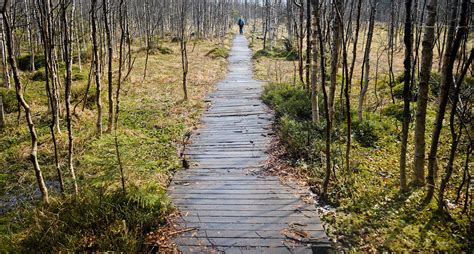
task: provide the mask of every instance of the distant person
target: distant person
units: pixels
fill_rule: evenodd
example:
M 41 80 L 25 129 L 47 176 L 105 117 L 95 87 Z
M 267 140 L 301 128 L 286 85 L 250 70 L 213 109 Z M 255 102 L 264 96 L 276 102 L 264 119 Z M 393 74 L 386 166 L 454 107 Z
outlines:
M 245 22 L 243 18 L 241 16 L 238 21 L 239 30 L 241 35 L 243 34 L 243 28 L 245 24 Z

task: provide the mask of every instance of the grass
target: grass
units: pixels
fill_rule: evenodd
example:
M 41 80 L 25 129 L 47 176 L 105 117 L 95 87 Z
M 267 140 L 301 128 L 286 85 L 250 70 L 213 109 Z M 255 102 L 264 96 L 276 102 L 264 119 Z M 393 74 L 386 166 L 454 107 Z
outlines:
M 58 134 L 59 163 L 66 179 L 66 194 L 63 198 L 59 193 L 54 161 L 53 147 L 48 126 L 50 119 L 47 109 L 47 100 L 44 90 L 44 82 L 39 78 L 31 79 L 32 74 L 25 72 L 21 73 L 25 88 L 25 96 L 33 111 L 33 117 L 39 136 L 39 159 L 52 199 L 50 207 L 39 204 L 39 195 L 31 164 L 28 160 L 30 141 L 28 132 L 22 115 L 20 125 L 16 124 L 16 103 L 8 101 L 12 92 L 2 89 L 2 94 L 6 94 L 7 127 L 0 136 L 0 202 L 2 206 L 2 218 L 0 222 L 0 251 L 27 250 L 33 249 L 45 251 L 111 250 L 133 252 L 144 250 L 143 240 L 146 232 L 157 228 L 165 221 L 168 213 L 173 209 L 164 193 L 174 171 L 182 169 L 179 153 L 184 135 L 195 128 L 199 121 L 199 117 L 205 106 L 203 99 L 206 93 L 213 89 L 214 84 L 224 76 L 226 69 L 226 59 L 206 57 L 207 52 L 223 44 L 209 40 L 197 42 L 193 51 L 189 50 L 188 101 L 182 101 L 183 93 L 181 85 L 179 44 L 160 40 L 159 54 L 150 54 L 146 79 L 142 83 L 145 58 L 145 51 L 138 51 L 134 68 L 129 78 L 123 85 L 119 126 L 117 134 L 128 190 L 125 196 L 120 190 L 120 179 L 115 152 L 114 134 L 105 134 L 97 139 L 95 132 L 96 110 L 93 100 L 94 82 L 91 86 L 87 106 L 83 112 L 80 105 L 73 120 L 75 148 L 74 164 L 81 194 L 76 199 L 72 194 L 72 186 L 67 166 L 67 136 L 65 121 L 61 121 L 62 134 Z M 77 75 L 73 83 L 73 106 L 85 93 L 88 69 L 80 71 L 75 65 L 74 71 Z M 107 111 L 107 95 L 106 80 L 103 80 L 103 110 Z M 104 127 L 108 121 L 104 115 Z M 82 63 L 84 68 L 91 65 Z M 134 48 L 142 48 L 138 43 Z M 230 41 L 228 36 L 225 43 Z

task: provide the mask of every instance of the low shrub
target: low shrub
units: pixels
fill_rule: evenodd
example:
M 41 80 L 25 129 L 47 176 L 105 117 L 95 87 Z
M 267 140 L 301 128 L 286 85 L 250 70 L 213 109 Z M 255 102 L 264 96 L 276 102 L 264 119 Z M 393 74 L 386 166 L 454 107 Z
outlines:
M 404 120 L 403 119 L 403 111 L 404 103 L 402 102 L 398 102 L 396 103 L 391 103 L 386 105 L 381 111 L 382 114 L 389 117 L 392 117 L 400 121 Z
M 78 81 L 87 80 L 88 78 L 88 74 L 85 72 L 80 70 L 79 67 L 75 66 L 73 66 L 72 69 L 72 80 L 74 81 Z
M 45 68 L 43 67 L 34 72 L 31 76 L 31 80 L 36 81 L 46 81 L 47 77 L 46 76 Z
M 15 90 L 13 89 L 0 88 L 0 92 L 2 96 L 3 102 L 4 110 L 6 113 L 10 113 L 17 112 L 18 110 L 18 103 Z
M 365 147 L 375 147 L 377 142 L 378 142 L 380 136 L 379 131 L 379 127 L 375 121 L 366 119 L 360 122 L 359 121 L 355 121 L 352 126 L 353 126 L 353 131 L 355 140 L 360 144 Z
M 72 102 L 82 100 L 85 95 L 87 88 L 87 83 L 83 83 L 73 84 L 71 88 L 71 98 Z M 90 106 L 94 105 L 95 101 L 95 97 L 96 87 L 93 83 L 91 83 L 86 100 L 86 105 Z
M 403 99 L 403 93 L 404 87 L 404 83 L 402 82 L 403 83 L 399 83 L 393 86 L 393 89 L 392 89 L 394 97 L 398 99 Z
M 319 151 L 323 150 L 324 145 L 323 140 L 325 126 L 314 124 L 310 121 L 301 121 L 293 119 L 287 116 L 283 116 L 279 121 L 279 126 L 280 138 L 286 146 L 289 155 L 296 159 L 303 158 L 311 160 L 318 160 L 319 156 Z
M 271 56 L 271 52 L 264 49 L 263 49 L 256 51 L 253 56 L 253 59 L 257 59 L 263 57 L 269 57 Z
M 158 46 L 158 51 L 162 54 L 173 54 L 173 50 L 170 48 L 164 46 L 160 46 L 159 48 Z
M 264 92 L 262 97 L 263 101 L 272 107 L 276 112 L 278 117 L 279 116 L 287 115 L 293 118 L 303 120 L 307 120 L 311 119 L 311 105 L 310 96 L 308 92 L 300 88 L 284 83 L 271 83 L 264 88 Z
M 298 52 L 294 49 L 290 49 L 292 50 L 288 51 L 284 49 L 279 49 L 275 48 L 274 50 L 270 50 L 262 49 L 255 52 L 252 58 L 254 59 L 258 59 L 262 57 L 281 58 L 290 61 L 296 60 L 298 57 Z
M 151 41 L 149 50 L 149 54 L 151 55 L 164 54 L 164 55 L 173 53 L 173 51 L 172 49 L 162 45 L 162 43 L 158 42 L 160 41 L 156 39 L 156 40 Z M 142 51 L 146 52 L 146 48 L 145 46 L 142 50 Z
M 229 56 L 229 52 L 227 48 L 220 46 L 219 46 L 212 49 L 207 53 L 206 52 L 206 56 L 210 57 L 214 59 L 221 58 L 226 58 Z
M 28 55 L 23 55 L 18 58 L 17 61 L 18 68 L 23 71 L 27 71 L 31 70 L 31 55 L 27 54 Z M 44 55 L 35 55 L 34 64 L 35 62 L 35 68 L 37 69 L 44 68 L 45 66 L 45 59 Z

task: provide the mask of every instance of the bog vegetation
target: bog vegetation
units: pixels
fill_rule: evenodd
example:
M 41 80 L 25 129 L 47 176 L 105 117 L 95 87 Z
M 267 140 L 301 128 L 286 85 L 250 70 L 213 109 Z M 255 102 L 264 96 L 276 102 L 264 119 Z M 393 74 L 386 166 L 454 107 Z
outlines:
M 296 12 L 292 25 L 271 22 L 279 13 L 271 13 L 272 3 L 267 4 L 267 21 L 269 42 L 259 40 L 261 34 L 256 30 L 247 31 L 254 53 L 256 77 L 269 81 L 262 98 L 275 112 L 277 117 L 276 126 L 280 145 L 284 146 L 286 152 L 281 159 L 288 162 L 288 166 L 299 172 L 312 191 L 318 194 L 320 203 L 325 204 L 323 219 L 328 225 L 328 233 L 344 249 L 364 251 L 436 251 L 465 251 L 473 249 L 472 226 L 472 105 L 473 70 L 472 7 L 466 0 L 446 5 L 436 1 L 315 1 L 286 6 L 287 13 Z
M 256 77 L 268 82 L 262 98 L 276 113 L 275 129 L 286 152 L 282 159 L 301 174 L 323 208 L 327 232 L 339 249 L 362 251 L 473 251 L 472 206 L 472 104 L 473 72 L 472 3 L 468 0 L 447 1 L 427 0 L 287 0 L 138 0 L 5 0 L 0 2 L 1 23 L 0 32 L 1 75 L 0 94 L 0 251 L 148 251 L 159 246 L 153 241 L 145 241 L 146 235 L 165 225 L 174 208 L 165 191 L 171 176 L 186 164 L 181 155 L 190 133 L 198 125 L 200 113 L 207 107 L 203 97 L 226 72 L 226 59 L 237 19 L 242 16 L 246 20 L 245 33 L 251 43 Z

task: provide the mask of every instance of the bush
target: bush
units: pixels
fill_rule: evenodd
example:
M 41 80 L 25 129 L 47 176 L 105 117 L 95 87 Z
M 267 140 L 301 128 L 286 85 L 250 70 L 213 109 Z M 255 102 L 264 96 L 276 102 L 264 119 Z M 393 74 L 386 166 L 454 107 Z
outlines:
M 307 120 L 311 119 L 311 103 L 310 96 L 308 92 L 300 88 L 284 83 L 271 83 L 265 87 L 262 97 L 263 101 L 272 107 L 276 112 L 278 117 L 279 116 L 287 115 L 293 118 L 303 120 Z
M 26 237 L 21 243 L 24 251 L 47 252 L 54 252 L 65 249 L 76 251 L 92 251 L 96 250 L 111 251 L 137 252 L 141 250 L 145 234 L 159 226 L 171 206 L 169 201 L 162 191 L 158 191 L 157 187 L 142 189 L 133 186 L 128 189 L 128 193 L 124 195 L 121 189 L 109 194 L 96 195 L 97 193 L 88 193 L 82 192 L 79 197 L 70 197 L 63 200 L 53 200 L 49 206 L 40 207 L 32 215 L 32 223 Z
M 220 46 L 214 48 L 207 53 L 206 52 L 206 56 L 210 57 L 214 59 L 221 58 L 227 58 L 229 55 L 228 49 L 224 47 Z
M 279 121 L 280 139 L 284 142 L 289 154 L 296 159 L 303 158 L 311 160 L 318 160 L 319 151 L 323 150 L 324 143 L 323 142 L 324 131 L 325 127 L 322 125 L 318 125 L 314 124 L 310 121 L 299 121 L 284 115 Z
M 17 112 L 18 110 L 18 101 L 17 99 L 15 90 L 13 89 L 0 88 L 0 92 L 2 96 L 4 108 L 4 110 L 6 113 L 10 113 Z
M 23 71 L 29 71 L 31 68 L 31 55 L 27 54 L 29 55 L 23 55 L 18 58 L 17 61 L 18 68 Z M 37 69 L 44 68 L 45 66 L 45 59 L 44 55 L 35 55 L 34 64 L 35 62 L 35 68 Z
M 78 101 L 82 99 L 85 95 L 87 87 L 87 83 L 80 83 L 76 84 L 73 84 L 71 88 L 71 100 L 74 101 Z M 95 98 L 96 86 L 91 83 L 91 84 L 89 88 L 88 95 L 86 99 L 86 104 L 88 107 L 91 106 L 95 104 Z
M 366 147 L 375 147 L 375 146 L 379 139 L 379 134 L 377 126 L 377 123 L 371 120 L 364 120 L 361 122 L 357 121 L 353 123 L 353 131 L 355 140 L 363 146 Z
M 269 57 L 271 56 L 271 52 L 264 49 L 260 50 L 259 50 L 255 52 L 252 58 L 255 59 L 257 59 L 263 57 Z
M 394 86 L 392 90 L 393 90 L 393 94 L 395 98 L 399 99 L 403 99 L 403 93 L 404 87 L 404 83 L 399 83 Z
M 272 50 L 272 51 L 264 49 L 255 52 L 252 58 L 257 59 L 263 57 L 279 58 L 283 58 L 289 61 L 292 61 L 297 59 L 298 58 L 298 54 L 296 50 L 292 49 L 289 51 L 287 51 L 283 49 L 276 49 Z
M 72 69 L 72 80 L 74 81 L 78 81 L 87 80 L 88 78 L 88 74 L 85 72 L 80 70 L 79 67 L 73 66 Z
M 45 68 L 43 67 L 34 72 L 31 76 L 31 80 L 36 81 L 46 81 L 46 75 Z
M 397 103 L 391 103 L 385 106 L 381 111 L 382 114 L 386 116 L 392 117 L 400 121 L 404 120 L 403 119 L 403 110 L 404 104 L 403 102 L 399 102 Z
M 404 72 L 401 72 L 399 75 L 395 76 L 395 78 L 394 82 L 397 83 L 404 83 Z

